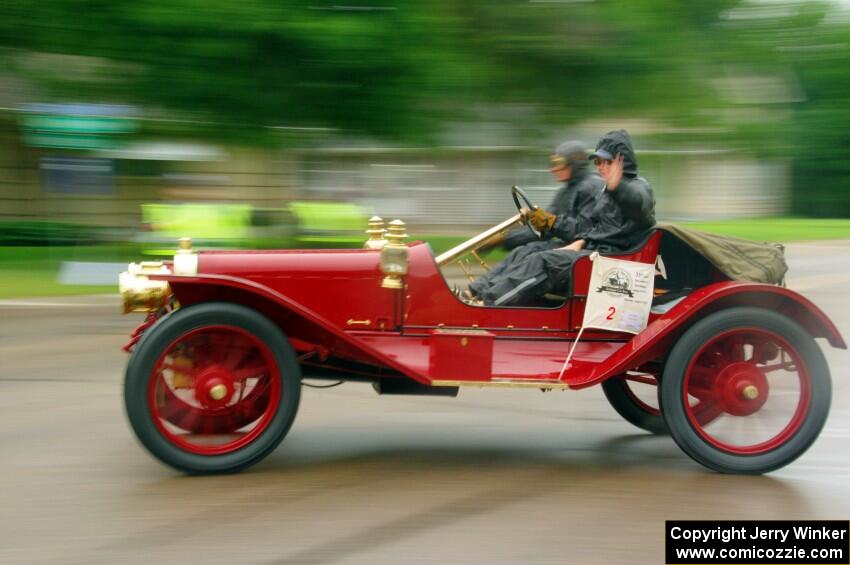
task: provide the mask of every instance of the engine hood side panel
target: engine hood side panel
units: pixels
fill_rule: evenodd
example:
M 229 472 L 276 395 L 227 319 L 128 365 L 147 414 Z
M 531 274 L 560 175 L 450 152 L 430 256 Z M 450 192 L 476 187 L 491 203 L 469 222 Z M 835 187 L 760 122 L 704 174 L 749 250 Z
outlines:
M 272 288 L 251 280 L 226 275 L 210 274 L 201 274 L 194 276 L 163 275 L 154 278 L 168 281 L 181 304 L 188 305 L 195 303 L 214 300 L 236 301 L 254 308 L 276 321 L 288 336 L 313 345 L 324 353 L 391 369 L 423 383 L 429 382 L 426 376 L 390 357 L 360 339 L 355 332 L 346 331 L 346 325 L 323 315 L 327 309 L 317 311 Z M 336 318 L 343 319 L 342 313 L 337 313 Z M 352 309 L 347 306 L 343 313 Z M 327 304 L 319 301 L 320 306 Z
M 281 251 L 262 251 L 206 252 L 200 254 L 199 273 L 206 275 L 218 275 L 246 281 L 263 287 L 314 312 L 336 327 L 346 329 L 394 329 L 399 324 L 393 291 L 381 288 L 380 284 L 383 277 L 379 267 L 380 253 L 357 250 L 285 250 Z

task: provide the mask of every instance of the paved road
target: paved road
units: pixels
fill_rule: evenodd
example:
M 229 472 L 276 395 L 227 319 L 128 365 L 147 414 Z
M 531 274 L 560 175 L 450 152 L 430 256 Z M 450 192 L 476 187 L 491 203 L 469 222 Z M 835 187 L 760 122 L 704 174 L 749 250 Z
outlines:
M 289 437 L 273 455 L 251 471 L 233 476 L 188 479 L 158 464 L 136 442 L 123 416 L 120 394 L 125 355 L 119 350 L 138 318 L 118 316 L 115 297 L 0 302 L 0 563 L 352 563 L 663 563 L 664 519 L 848 518 L 850 458 L 849 352 L 825 349 L 833 372 L 834 400 L 830 421 L 816 445 L 793 465 L 765 477 L 726 476 L 708 472 L 687 458 L 668 438 L 651 437 L 619 419 L 597 390 L 545 393 L 523 390 L 464 390 L 457 399 L 376 396 L 368 386 L 356 384 L 320 391 L 306 388 L 299 415 Z M 850 336 L 850 243 L 789 246 L 790 286 L 800 289 L 831 315 L 845 336 Z

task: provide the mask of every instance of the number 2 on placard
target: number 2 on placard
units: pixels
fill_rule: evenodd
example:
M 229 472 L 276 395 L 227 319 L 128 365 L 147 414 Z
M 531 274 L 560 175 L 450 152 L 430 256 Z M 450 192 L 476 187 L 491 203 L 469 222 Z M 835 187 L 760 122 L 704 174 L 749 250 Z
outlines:
M 613 316 L 614 316 L 616 312 L 616 308 L 612 306 L 608 308 L 608 315 L 606 316 L 606 320 L 613 320 Z

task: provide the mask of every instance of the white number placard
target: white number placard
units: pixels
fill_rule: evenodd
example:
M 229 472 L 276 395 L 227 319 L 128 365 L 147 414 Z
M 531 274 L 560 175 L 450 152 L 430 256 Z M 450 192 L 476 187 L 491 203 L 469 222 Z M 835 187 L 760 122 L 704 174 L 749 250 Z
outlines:
M 646 327 L 652 303 L 654 286 L 655 265 L 609 258 L 594 253 L 591 257 L 593 264 L 582 326 L 586 328 L 594 328 L 633 333 L 638 333 Z

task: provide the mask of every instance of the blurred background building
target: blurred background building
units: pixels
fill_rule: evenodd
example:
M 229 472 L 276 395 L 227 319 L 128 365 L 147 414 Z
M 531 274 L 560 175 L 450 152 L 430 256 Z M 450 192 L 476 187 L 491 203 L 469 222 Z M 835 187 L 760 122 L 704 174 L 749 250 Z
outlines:
M 150 228 L 148 214 L 189 213 L 191 206 L 156 211 L 150 204 L 240 205 L 253 229 L 279 225 L 278 236 L 290 236 L 283 226 L 306 221 L 312 210 L 292 203 L 350 203 L 361 213 L 403 218 L 422 232 L 465 233 L 505 218 L 514 211 L 507 189 L 517 183 L 544 205 L 557 187 L 546 170 L 547 154 L 559 140 L 578 137 L 591 145 L 606 131 L 625 126 L 634 136 L 643 175 L 654 185 L 661 219 L 739 218 L 788 215 L 850 217 L 850 165 L 847 140 L 850 123 L 850 26 L 843 3 L 770 0 L 722 0 L 704 3 L 638 0 L 624 4 L 604 1 L 434 2 L 365 1 L 348 3 L 259 1 L 246 4 L 154 0 L 120 7 L 104 0 L 21 0 L 0 8 L 0 246 L 26 242 L 30 236 L 58 240 L 78 230 L 93 241 L 136 241 Z

